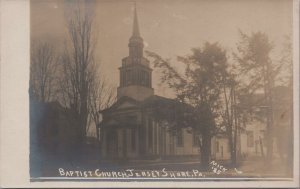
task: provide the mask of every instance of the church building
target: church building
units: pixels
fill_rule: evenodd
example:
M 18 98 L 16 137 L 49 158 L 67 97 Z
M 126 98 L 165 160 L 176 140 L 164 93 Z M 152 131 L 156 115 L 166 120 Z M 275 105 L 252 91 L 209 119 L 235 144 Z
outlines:
M 128 159 L 132 158 L 137 159 L 161 158 L 166 156 L 183 155 L 199 155 L 199 147 L 196 143 L 192 134 L 183 129 L 180 133 L 176 135 L 172 134 L 168 131 L 168 127 L 157 121 L 153 118 L 153 112 L 159 105 L 169 103 L 175 100 L 155 95 L 152 85 L 152 70 L 147 59 L 143 55 L 143 39 L 140 34 L 136 9 L 134 11 L 133 31 L 128 43 L 129 51 L 129 56 L 122 59 L 122 64 L 119 69 L 120 73 L 120 83 L 117 92 L 117 102 L 107 109 L 101 111 L 103 120 L 100 126 L 102 157 L 112 159 Z

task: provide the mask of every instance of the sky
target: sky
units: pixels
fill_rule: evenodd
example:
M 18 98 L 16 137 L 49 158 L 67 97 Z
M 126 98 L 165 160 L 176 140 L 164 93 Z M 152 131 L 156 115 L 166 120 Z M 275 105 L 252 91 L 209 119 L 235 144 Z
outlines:
M 292 0 L 136 0 L 140 32 L 144 40 L 145 46 L 144 50 L 156 52 L 164 58 L 170 58 L 174 61 L 173 65 L 180 67 L 176 63 L 176 56 L 181 56 L 189 54 L 192 48 L 201 47 L 206 41 L 211 42 L 218 42 L 221 46 L 227 50 L 229 57 L 232 52 L 236 50 L 236 44 L 239 39 L 238 31 L 240 30 L 248 34 L 259 31 L 266 33 L 274 44 L 274 58 L 279 57 L 285 40 L 285 36 L 292 35 L 293 28 L 292 23 L 293 10 L 292 5 Z M 118 69 L 121 65 L 121 59 L 128 56 L 128 44 L 132 30 L 134 1 L 120 0 L 87 0 L 95 12 L 95 17 L 94 21 L 97 34 L 97 44 L 95 54 L 96 60 L 101 63 L 101 67 L 113 85 L 118 86 L 119 82 L 119 71 Z M 73 3 L 69 0 L 62 1 L 60 0 L 31 0 L 31 43 L 43 41 L 51 42 L 56 47 L 57 51 L 63 49 L 66 32 L 65 12 L 68 8 L 68 4 L 63 2 Z M 166 86 L 160 84 L 158 71 L 154 69 L 153 76 L 153 87 L 156 94 L 164 96 L 170 96 L 171 95 Z

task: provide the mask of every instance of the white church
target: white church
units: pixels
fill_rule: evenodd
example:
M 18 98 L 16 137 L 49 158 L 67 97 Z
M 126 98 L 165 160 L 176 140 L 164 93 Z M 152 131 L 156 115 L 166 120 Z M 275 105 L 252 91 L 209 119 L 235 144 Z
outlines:
M 133 31 L 128 43 L 129 51 L 129 56 L 122 59 L 122 63 L 119 69 L 120 73 L 120 82 L 117 91 L 117 101 L 110 107 L 101 112 L 103 119 L 100 125 L 101 153 L 104 158 L 111 159 L 148 159 L 181 156 L 185 157 L 192 156 L 200 156 L 200 151 L 198 141 L 198 136 L 194 134 L 188 128 L 181 131 L 175 135 L 170 133 L 166 125 L 156 121 L 153 117 L 153 113 L 158 105 L 175 102 L 174 100 L 164 97 L 156 95 L 152 86 L 152 70 L 147 59 L 143 55 L 143 39 L 140 34 L 136 9 L 134 11 Z M 218 160 L 230 160 L 230 152 L 228 142 L 228 138 L 224 135 L 217 135 L 212 138 L 211 148 L 211 158 Z M 254 153 L 251 147 L 253 136 L 244 136 L 245 140 L 240 140 L 237 151 L 239 153 Z

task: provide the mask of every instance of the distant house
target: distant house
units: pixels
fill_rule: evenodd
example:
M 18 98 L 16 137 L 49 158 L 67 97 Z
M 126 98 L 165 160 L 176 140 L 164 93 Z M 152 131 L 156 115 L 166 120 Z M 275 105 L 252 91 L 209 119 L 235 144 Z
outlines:
M 228 137 L 224 134 L 218 134 L 212 138 L 212 142 L 211 157 L 214 160 L 228 160 L 232 157 L 231 156 L 230 150 Z
M 287 87 L 281 86 L 277 86 L 273 91 L 273 102 L 272 106 L 273 112 L 273 150 L 273 156 L 287 156 L 290 146 L 292 138 L 293 128 L 292 124 L 293 119 L 292 118 L 293 113 L 292 110 L 292 91 Z M 241 151 L 242 155 L 251 156 L 262 156 L 266 155 L 266 133 L 267 135 L 266 113 L 268 106 L 264 102 L 264 96 L 261 94 L 256 94 L 251 97 L 253 98 L 247 97 L 247 103 L 252 105 L 252 107 L 257 115 L 260 115 L 256 118 L 243 125 L 244 129 L 241 133 Z
M 73 144 L 75 141 L 76 135 L 74 127 L 74 120 L 70 119 L 72 115 L 70 114 L 70 110 L 62 107 L 58 102 L 51 102 L 47 103 L 35 101 L 34 99 L 30 99 L 30 123 L 31 147 L 41 153 L 51 154 L 55 154 L 64 153 L 71 148 L 74 148 Z
M 266 152 L 266 143 L 265 139 L 266 125 L 258 121 L 254 121 L 252 122 L 247 124 L 245 128 L 245 131 L 242 132 L 240 138 L 241 136 L 241 155 L 246 156 L 264 156 Z

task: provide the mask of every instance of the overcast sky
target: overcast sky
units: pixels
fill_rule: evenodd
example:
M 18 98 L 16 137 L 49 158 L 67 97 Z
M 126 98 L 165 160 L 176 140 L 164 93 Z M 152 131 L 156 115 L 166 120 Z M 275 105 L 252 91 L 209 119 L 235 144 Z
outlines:
M 292 35 L 292 0 L 136 0 L 139 21 L 140 31 L 145 43 L 145 50 L 153 51 L 161 55 L 162 57 L 175 59 L 177 55 L 187 55 L 192 47 L 201 47 L 205 41 L 214 42 L 219 42 L 221 46 L 227 49 L 229 56 L 235 48 L 238 38 L 238 28 L 246 33 L 260 31 L 266 33 L 275 46 L 275 55 L 279 55 L 283 43 L 286 35 Z M 98 33 L 98 43 L 96 51 L 96 59 L 101 62 L 103 69 L 114 85 L 118 86 L 119 80 L 119 71 L 118 69 L 121 65 L 121 59 L 128 55 L 128 41 L 132 31 L 133 13 L 133 2 L 124 0 L 96 0 L 93 6 L 96 13 L 95 21 Z M 64 12 L 66 5 L 61 0 L 41 1 L 33 0 L 31 3 L 31 33 L 32 41 L 48 41 L 56 45 L 58 49 L 62 49 L 66 32 L 64 16 Z M 153 85 L 156 94 L 165 95 L 168 93 L 159 83 L 157 72 L 154 69 L 153 78 L 154 78 Z

